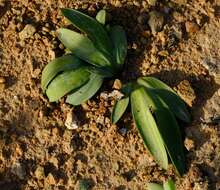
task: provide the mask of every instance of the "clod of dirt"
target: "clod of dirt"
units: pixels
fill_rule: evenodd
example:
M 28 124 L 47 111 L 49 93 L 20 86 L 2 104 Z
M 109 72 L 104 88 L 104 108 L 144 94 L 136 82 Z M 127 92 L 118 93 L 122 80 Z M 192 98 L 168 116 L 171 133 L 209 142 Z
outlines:
M 5 83 L 6 81 L 4 77 L 0 77 L 0 92 L 1 92 L 5 89 L 6 85 Z
M 68 128 L 66 129 L 72 130 L 77 129 L 79 127 L 77 123 L 78 123 L 78 119 L 76 117 L 71 110 L 70 112 L 68 112 L 66 117 L 65 126 Z
M 148 4 L 152 6 L 155 6 L 157 1 L 158 0 L 147 0 Z
M 31 24 L 27 24 L 24 28 L 19 34 L 20 39 L 23 40 L 27 38 L 29 38 L 34 35 L 35 31 L 36 33 L 36 28 L 32 25 Z
M 192 150 L 195 146 L 194 143 L 194 141 L 192 139 L 186 138 L 184 142 L 184 144 L 188 151 Z
M 185 24 L 186 31 L 191 34 L 198 32 L 200 29 L 200 27 L 198 26 L 199 25 L 194 22 L 189 22 L 188 20 Z
M 0 83 L 0 92 L 2 92 L 5 88 L 5 83 Z
M 12 166 L 11 171 L 14 175 L 16 175 L 20 180 L 21 178 L 21 180 L 25 178 L 26 174 L 26 172 L 23 166 L 18 162 L 17 162 Z
M 117 90 L 114 90 L 110 93 L 102 92 L 100 95 L 100 97 L 104 99 L 104 100 L 108 100 L 109 99 L 114 98 L 118 100 L 122 98 L 124 96 L 121 92 Z
M 46 183 L 50 185 L 55 185 L 56 183 L 56 182 L 52 174 L 50 172 L 46 178 Z
M 209 58 L 207 58 L 202 61 L 204 62 L 202 62 L 204 67 L 209 71 L 210 75 L 212 75 L 216 78 L 216 82 L 220 84 L 220 67 L 219 60 L 215 58 L 211 57 Z
M 34 173 L 36 178 L 39 180 L 46 178 L 45 177 L 44 168 L 42 166 L 38 166 L 35 171 Z
M 150 27 L 153 34 L 154 34 L 161 31 L 163 29 L 164 23 L 165 22 L 164 15 L 161 13 L 157 11 L 152 11 L 149 13 L 149 17 L 148 24 Z
M 113 89 L 120 90 L 122 86 L 122 84 L 120 80 L 118 79 L 116 79 L 113 84 Z
M 220 106 L 219 102 L 220 96 L 220 90 L 216 91 L 212 97 L 208 100 L 203 108 L 203 119 L 205 123 L 215 124 L 219 124 L 220 122 Z
M 4 77 L 0 77 L 0 83 L 5 83 L 6 81 Z
M 176 88 L 176 90 L 179 96 L 180 96 L 191 108 L 196 98 L 195 92 L 194 91 L 189 82 L 190 81 L 184 80 L 180 82 Z

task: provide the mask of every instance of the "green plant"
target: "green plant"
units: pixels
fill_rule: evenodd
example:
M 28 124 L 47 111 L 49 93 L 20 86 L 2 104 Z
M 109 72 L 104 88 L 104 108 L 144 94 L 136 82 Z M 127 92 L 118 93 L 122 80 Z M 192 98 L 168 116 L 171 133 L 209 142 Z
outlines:
M 101 10 L 97 15 L 95 19 L 76 10 L 66 8 L 61 10 L 64 16 L 78 29 L 83 33 L 81 34 L 68 29 L 62 28 L 57 31 L 58 38 L 71 53 L 55 59 L 50 62 L 44 69 L 42 73 L 41 85 L 44 93 L 48 96 L 50 102 L 58 101 L 63 96 L 67 95 L 66 102 L 74 105 L 78 105 L 84 102 L 93 96 L 100 88 L 105 78 L 113 77 L 119 73 L 122 69 L 127 52 L 127 44 L 125 32 L 122 27 L 105 25 L 108 15 L 105 10 Z
M 122 99 L 117 101 L 113 109 L 111 121 L 115 124 L 119 120 L 125 111 L 129 103 L 129 99 L 131 102 L 131 106 L 133 118 L 141 136 L 146 146 L 151 153 L 154 157 L 157 162 L 162 168 L 167 169 L 168 165 L 168 154 L 171 161 L 175 167 L 177 172 L 181 175 L 185 172 L 185 163 L 184 146 L 182 140 L 181 135 L 178 124 L 175 118 L 176 117 L 181 120 L 186 122 L 190 122 L 190 117 L 188 111 L 184 102 L 171 88 L 161 81 L 155 78 L 151 77 L 141 77 L 135 82 L 129 83 L 122 87 L 121 91 L 125 95 Z
M 175 190 L 175 188 L 176 190 L 175 185 L 172 179 L 171 179 L 167 180 L 167 181 L 163 183 L 163 185 L 158 184 L 154 183 L 148 183 L 147 187 L 148 189 L 149 190 Z

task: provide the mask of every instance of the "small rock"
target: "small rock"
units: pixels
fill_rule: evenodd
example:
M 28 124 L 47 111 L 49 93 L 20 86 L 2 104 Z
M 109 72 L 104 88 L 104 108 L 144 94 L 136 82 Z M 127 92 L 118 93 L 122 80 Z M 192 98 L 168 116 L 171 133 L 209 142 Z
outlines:
M 78 119 L 76 117 L 71 110 L 70 112 L 68 112 L 66 117 L 65 126 L 68 128 L 66 129 L 72 130 L 77 129 L 79 127 L 77 123 L 78 123 Z
M 198 31 L 199 31 L 200 27 L 199 28 L 198 24 L 195 24 L 197 23 L 187 21 L 185 24 L 186 31 L 189 33 L 194 33 Z
M 122 86 L 122 85 L 121 81 L 118 79 L 117 78 L 114 82 L 113 87 L 113 89 L 120 90 Z
M 118 101 L 120 99 L 125 95 L 123 94 L 119 91 L 118 90 L 114 90 L 110 93 L 106 93 L 104 92 L 100 94 L 100 97 L 106 100 L 110 98 L 116 98 Z
M 177 24 L 172 27 L 173 29 L 173 34 L 177 39 L 181 40 L 183 37 L 183 33 L 181 24 Z
M 11 171 L 14 175 L 16 175 L 20 180 L 21 178 L 21 180 L 25 178 L 26 174 L 26 172 L 23 166 L 18 162 L 17 162 L 12 166 Z
M 46 180 L 47 184 L 51 185 L 55 185 L 56 183 L 56 182 L 52 174 L 50 172 L 46 178 Z
M 31 24 L 27 24 L 24 28 L 19 34 L 20 39 L 23 40 L 27 38 L 29 38 L 34 35 L 35 31 L 36 33 L 36 28 L 32 25 Z
M 4 77 L 0 77 L 0 83 L 5 83 L 6 81 Z
M 195 146 L 194 143 L 194 141 L 190 139 L 186 138 L 184 142 L 184 144 L 188 151 L 192 150 Z
M 180 96 L 191 108 L 196 98 L 195 92 L 194 91 L 189 82 L 190 81 L 184 80 L 180 82 L 176 88 L 175 88 L 179 96 Z
M 0 92 L 4 91 L 6 86 L 5 83 L 0 83 Z
M 161 31 L 163 28 L 165 20 L 163 14 L 157 11 L 152 11 L 149 13 L 149 17 L 148 24 L 150 27 L 153 34 L 154 34 Z
M 209 58 L 204 59 L 202 63 L 204 67 L 208 70 L 210 75 L 213 75 L 217 80 L 220 79 L 220 66 L 219 62 L 220 60 L 216 58 L 211 57 Z
M 163 57 L 167 57 L 169 54 L 170 53 L 166 50 L 161 50 L 163 51 L 158 52 L 158 56 L 159 55 Z
M 34 173 L 36 178 L 39 180 L 46 178 L 45 177 L 44 168 L 42 166 L 38 166 L 35 171 Z
M 140 3 L 137 1 L 133 1 L 133 4 L 138 7 L 140 7 Z
M 115 7 L 121 7 L 122 5 L 120 1 L 118 0 L 116 0 L 115 5 Z
M 148 4 L 152 6 L 155 6 L 157 1 L 158 0 L 147 0 Z

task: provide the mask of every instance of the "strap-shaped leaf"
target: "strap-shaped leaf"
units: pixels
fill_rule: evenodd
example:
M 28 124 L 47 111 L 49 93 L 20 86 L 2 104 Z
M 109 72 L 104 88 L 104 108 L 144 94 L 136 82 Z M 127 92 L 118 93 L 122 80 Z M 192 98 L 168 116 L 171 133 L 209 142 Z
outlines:
M 46 91 L 46 93 L 48 97 L 50 102 L 58 101 L 61 97 L 65 95 L 71 91 L 78 88 L 84 84 L 89 80 L 89 77 L 90 73 L 88 72 L 86 68 L 79 68 L 79 69 L 71 71 L 67 71 L 57 76 L 49 85 Z
M 95 45 L 95 47 L 101 51 L 107 53 L 105 54 L 110 54 L 112 47 L 111 42 L 106 31 L 105 30 L 102 24 L 101 24 L 96 20 L 91 17 L 76 10 L 67 8 L 66 8 L 61 9 L 61 10 L 64 16 L 76 27 L 82 31 L 85 32 Z
M 114 45 L 113 55 L 114 55 L 116 62 L 120 69 L 123 65 L 127 54 L 127 42 L 126 35 L 124 29 L 120 26 L 114 26 L 110 28 L 110 36 Z
M 113 124 L 116 124 L 117 122 L 122 116 L 126 110 L 127 107 L 129 103 L 129 97 L 125 97 L 127 98 L 122 98 L 122 99 L 117 101 L 114 106 L 111 117 L 111 120 Z
M 68 29 L 62 28 L 57 31 L 59 40 L 63 43 L 65 47 L 69 49 L 74 54 L 83 60 L 87 62 L 96 66 L 110 66 L 111 64 L 109 60 L 98 50 L 94 47 L 93 43 L 87 37 L 83 35 Z
M 43 90 L 44 93 L 47 87 L 47 86 L 54 77 L 59 73 L 64 71 L 73 70 L 81 66 L 85 65 L 80 59 L 73 55 L 69 54 L 70 55 L 65 55 L 61 57 L 57 58 L 53 60 L 48 64 L 47 64 L 42 73 L 41 84 L 41 86 Z
M 190 122 L 190 115 L 183 100 L 176 94 L 174 90 L 167 85 L 161 81 L 153 77 L 143 77 L 138 79 L 138 83 L 146 87 L 155 89 L 154 91 L 164 100 L 169 107 L 172 112 L 174 113 L 177 118 L 181 120 L 186 122 Z
M 103 9 L 99 11 L 96 16 L 96 20 L 100 23 L 104 25 L 106 24 L 107 18 L 108 16 L 106 10 Z
M 147 190 L 164 190 L 162 185 L 161 185 L 154 183 L 148 183 L 147 188 Z
M 163 186 L 164 190 L 175 190 L 175 188 L 176 190 L 175 185 L 172 179 L 167 180 L 166 182 L 164 182 Z
M 147 102 L 147 106 L 151 108 L 156 119 L 156 122 L 166 148 L 169 155 L 174 166 L 179 174 L 182 175 L 185 171 L 185 157 L 183 148 L 184 148 L 180 131 L 176 120 L 169 108 L 163 100 L 151 90 L 146 88 L 145 91 L 144 96 Z
M 145 96 L 146 93 L 143 87 L 142 87 L 135 90 L 131 93 L 131 102 L 132 112 L 135 123 L 146 146 L 160 166 L 165 169 L 167 169 L 168 165 L 168 160 L 166 151 L 160 134 L 155 121 L 147 105 L 146 99 Z
M 66 102 L 73 105 L 79 105 L 84 102 L 91 98 L 99 89 L 101 86 L 103 82 L 103 79 L 100 75 L 92 74 L 91 73 L 89 81 L 81 87 L 71 94 L 67 96 Z

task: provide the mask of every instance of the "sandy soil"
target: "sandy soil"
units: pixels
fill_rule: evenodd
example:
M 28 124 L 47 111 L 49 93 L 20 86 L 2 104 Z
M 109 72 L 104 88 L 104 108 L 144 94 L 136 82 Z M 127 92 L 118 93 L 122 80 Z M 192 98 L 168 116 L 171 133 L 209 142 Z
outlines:
M 101 1 L 83 0 L 0 0 L 0 163 L 0 190 L 32 190 L 43 189 L 50 190 L 79 189 L 80 183 L 87 184 L 87 189 L 100 190 L 145 190 L 147 181 L 162 182 L 171 176 L 176 182 L 178 190 L 220 190 L 220 184 L 220 92 L 219 88 L 220 80 L 220 3 L 215 0 L 178 0 L 174 1 L 134 0 L 105 0 Z M 189 105 L 194 120 L 190 125 L 180 124 L 185 137 L 185 143 L 188 150 L 187 157 L 188 172 L 182 177 L 177 177 L 171 165 L 168 171 L 163 171 L 154 161 L 145 148 L 128 112 L 117 126 L 111 124 L 109 120 L 114 99 L 105 96 L 113 91 L 113 81 L 106 81 L 104 85 L 94 98 L 81 106 L 73 108 L 63 102 L 50 104 L 47 99 L 42 93 L 40 86 L 41 71 L 46 64 L 55 57 L 62 55 L 63 47 L 55 36 L 55 30 L 68 24 L 60 13 L 59 7 L 69 7 L 78 9 L 93 16 L 104 6 L 112 15 L 112 22 L 122 25 L 125 29 L 128 37 L 128 54 L 124 71 L 119 78 L 124 83 L 140 76 L 151 75 L 156 76 L 176 89 Z M 153 34 L 148 24 L 149 14 L 153 9 L 163 14 L 162 31 Z M 64 125 L 67 115 L 72 112 L 78 121 L 79 128 L 75 130 L 68 130 Z

